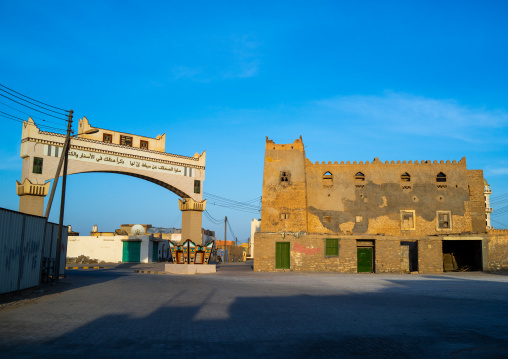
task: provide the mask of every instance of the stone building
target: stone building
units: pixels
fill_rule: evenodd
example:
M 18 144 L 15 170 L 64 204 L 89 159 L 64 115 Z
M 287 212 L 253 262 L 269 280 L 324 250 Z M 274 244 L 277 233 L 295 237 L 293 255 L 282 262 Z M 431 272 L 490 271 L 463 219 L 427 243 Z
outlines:
M 277 144 L 267 138 L 266 143 L 263 181 L 261 231 L 255 234 L 256 250 L 254 271 L 285 270 L 396 273 L 406 272 L 437 273 L 447 270 L 475 270 L 508 269 L 507 249 L 508 231 L 501 231 L 495 234 L 487 232 L 483 171 L 467 169 L 465 157 L 458 161 L 399 161 L 383 162 L 376 158 L 371 162 L 331 162 L 313 163 L 306 158 L 302 137 L 289 144 Z

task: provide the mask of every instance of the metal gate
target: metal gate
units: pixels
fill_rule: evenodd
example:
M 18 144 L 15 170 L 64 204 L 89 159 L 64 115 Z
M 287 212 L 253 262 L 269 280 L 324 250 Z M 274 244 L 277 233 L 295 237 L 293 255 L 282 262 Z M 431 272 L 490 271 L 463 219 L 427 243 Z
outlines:
M 152 248 L 152 262 L 158 262 L 159 258 L 158 253 L 159 242 L 151 242 L 153 243 Z
M 140 254 L 141 242 L 125 241 L 123 243 L 122 262 L 140 262 Z
M 276 264 L 275 268 L 278 269 L 290 269 L 290 243 L 288 242 L 276 242 Z

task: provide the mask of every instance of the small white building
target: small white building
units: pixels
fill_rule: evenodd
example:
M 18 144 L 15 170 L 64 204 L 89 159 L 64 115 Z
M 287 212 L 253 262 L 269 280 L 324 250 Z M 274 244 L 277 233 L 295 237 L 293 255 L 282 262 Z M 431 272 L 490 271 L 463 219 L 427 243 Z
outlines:
M 168 245 L 168 241 L 156 238 L 150 235 L 137 235 L 91 236 L 68 236 L 67 258 L 75 258 L 81 256 L 85 256 L 91 259 L 96 259 L 100 262 L 114 263 L 129 262 L 136 262 L 147 263 L 156 262 L 166 257 Z
M 169 252 L 169 240 L 175 243 L 182 243 L 181 233 L 181 229 L 171 228 L 160 228 L 149 225 L 144 225 L 122 224 L 118 229 L 113 232 L 99 232 L 95 224 L 89 236 L 68 236 L 68 243 L 67 258 L 76 258 L 82 256 L 101 262 L 111 263 L 132 262 L 150 263 L 162 260 L 167 260 L 172 256 Z M 202 243 L 207 243 L 212 240 L 215 240 L 215 232 L 202 229 Z

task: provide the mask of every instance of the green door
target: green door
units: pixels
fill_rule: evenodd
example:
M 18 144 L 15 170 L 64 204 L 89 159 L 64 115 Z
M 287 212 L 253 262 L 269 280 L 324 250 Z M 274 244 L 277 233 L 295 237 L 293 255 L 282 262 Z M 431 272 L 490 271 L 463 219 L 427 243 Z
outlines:
M 123 244 L 122 262 L 140 262 L 140 252 L 141 242 L 134 242 L 125 241 Z
M 364 247 L 366 248 L 357 248 L 357 271 L 358 273 L 363 272 L 369 272 L 369 273 L 373 272 L 373 248 L 369 247 Z
M 158 243 L 160 242 L 151 242 L 153 243 L 152 248 L 152 262 L 158 262 Z
M 288 242 L 276 242 L 276 269 L 290 269 L 290 243 Z

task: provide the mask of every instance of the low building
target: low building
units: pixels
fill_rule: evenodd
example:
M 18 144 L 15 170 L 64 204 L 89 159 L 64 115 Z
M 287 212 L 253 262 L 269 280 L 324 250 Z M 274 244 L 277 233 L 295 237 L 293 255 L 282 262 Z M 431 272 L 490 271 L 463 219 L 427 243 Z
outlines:
M 69 242 L 67 254 L 67 259 L 82 257 L 86 257 L 92 260 L 109 263 L 132 262 L 148 263 L 168 260 L 172 257 L 169 251 L 169 241 L 176 243 L 182 243 L 181 229 L 154 227 L 149 224 L 136 225 L 144 228 L 139 234 L 133 233 L 134 224 L 122 224 L 119 229 L 112 232 L 99 232 L 95 224 L 89 236 L 69 236 Z M 215 239 L 213 231 L 202 229 L 202 236 L 203 243 L 207 243 Z
M 468 170 L 465 157 L 458 161 L 381 161 L 377 157 L 371 162 L 312 162 L 306 158 L 302 137 L 289 144 L 277 144 L 267 138 L 265 150 L 262 202 L 261 229 L 255 236 L 256 245 L 254 267 L 256 271 L 290 270 L 311 271 L 398 273 L 406 272 L 439 273 L 448 270 L 489 270 L 508 269 L 508 231 L 487 231 L 486 212 L 486 190 L 482 170 Z

